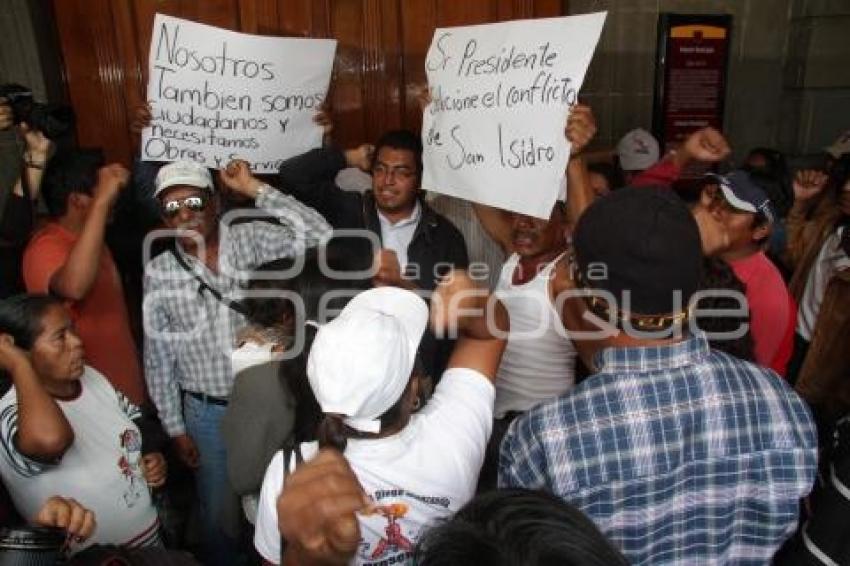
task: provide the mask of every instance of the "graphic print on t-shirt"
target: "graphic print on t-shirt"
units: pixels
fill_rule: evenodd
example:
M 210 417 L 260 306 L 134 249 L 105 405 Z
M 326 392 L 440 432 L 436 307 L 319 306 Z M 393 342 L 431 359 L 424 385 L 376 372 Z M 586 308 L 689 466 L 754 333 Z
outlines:
M 411 528 L 410 522 L 404 520 L 411 510 L 411 505 L 399 499 L 408 498 L 423 503 L 448 508 L 451 502 L 448 497 L 424 497 L 399 489 L 379 490 L 371 498 L 378 503 L 366 516 L 382 516 L 385 520 L 383 535 L 373 544 L 362 540 L 358 552 L 360 563 L 364 566 L 381 566 L 406 563 L 413 554 L 415 543 L 419 535 L 418 528 Z
M 124 491 L 123 496 L 124 501 L 128 508 L 133 508 L 141 498 L 147 488 L 140 466 L 141 448 L 141 439 L 138 431 L 127 428 L 119 436 L 119 443 L 122 454 L 118 460 L 117 464 L 121 474 L 127 482 L 127 487 Z

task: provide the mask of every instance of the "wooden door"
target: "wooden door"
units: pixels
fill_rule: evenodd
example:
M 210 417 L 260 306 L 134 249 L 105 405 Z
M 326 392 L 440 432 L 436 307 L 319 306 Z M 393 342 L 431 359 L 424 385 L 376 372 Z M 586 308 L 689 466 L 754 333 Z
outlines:
M 78 137 L 82 145 L 103 147 L 109 159 L 130 163 L 135 145 L 129 126 L 133 109 L 144 101 L 148 53 L 154 16 L 158 12 L 237 31 L 266 35 L 335 38 L 338 43 L 330 96 L 335 123 L 335 141 L 343 147 L 374 140 L 388 128 L 406 127 L 418 131 L 422 119 L 413 94 L 417 86 L 425 83 L 424 57 L 436 27 L 494 22 L 515 19 L 564 15 L 564 0 L 53 0 L 68 91 L 78 117 Z

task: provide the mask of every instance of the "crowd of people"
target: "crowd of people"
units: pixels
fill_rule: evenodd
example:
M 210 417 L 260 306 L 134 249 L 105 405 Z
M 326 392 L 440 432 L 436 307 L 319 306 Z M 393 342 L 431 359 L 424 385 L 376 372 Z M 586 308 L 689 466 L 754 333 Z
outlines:
M 732 166 L 730 141 L 714 128 L 697 129 L 666 155 L 649 132 L 636 128 L 609 151 L 593 151 L 596 122 L 591 108 L 577 103 L 566 118 L 568 195 L 545 220 L 474 203 L 449 220 L 422 190 L 422 141 L 418 132 L 391 130 L 372 143 L 344 150 L 333 145 L 331 112 L 322 109 L 315 120 L 327 133 L 325 145 L 284 161 L 277 176 L 258 176 L 240 159 L 215 172 L 195 162 L 106 164 L 101 151 L 53 141 L 20 122 L 0 98 L 0 129 L 20 142 L 2 162 L 18 171 L 0 199 L 2 298 L 0 302 L 0 362 L 6 391 L 0 400 L 0 476 L 7 494 L 4 519 L 66 529 L 68 552 L 79 564 L 110 552 L 130 560 L 150 552 L 159 563 L 415 564 L 850 564 L 846 518 L 850 480 L 850 304 L 850 136 L 844 135 L 803 169 L 769 148 L 757 148 Z M 339 186 L 348 167 L 370 174 L 372 186 L 363 192 Z M 464 238 L 479 233 L 503 253 L 502 263 Z M 709 173 L 687 176 L 695 164 Z

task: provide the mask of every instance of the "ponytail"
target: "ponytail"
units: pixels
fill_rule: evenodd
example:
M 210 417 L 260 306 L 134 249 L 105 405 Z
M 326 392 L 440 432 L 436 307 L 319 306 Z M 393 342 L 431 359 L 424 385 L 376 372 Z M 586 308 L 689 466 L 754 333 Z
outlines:
M 343 421 L 343 416 L 335 413 L 326 413 L 319 424 L 317 432 L 318 443 L 320 448 L 325 448 L 327 447 L 336 449 L 341 452 L 344 452 L 347 445 L 348 436 L 347 434 L 348 428 Z

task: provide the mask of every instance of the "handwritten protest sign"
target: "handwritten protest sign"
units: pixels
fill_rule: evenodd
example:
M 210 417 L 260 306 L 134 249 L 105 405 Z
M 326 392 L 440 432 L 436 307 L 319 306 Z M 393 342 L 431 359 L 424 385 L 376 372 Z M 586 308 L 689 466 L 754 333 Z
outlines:
M 569 107 L 574 104 L 605 21 L 606 12 L 578 16 L 437 29 L 426 57 L 426 69 L 432 100 L 424 111 L 422 132 L 424 149 L 423 188 L 493 206 L 547 219 L 559 194 L 565 185 L 565 171 L 570 149 L 563 132 Z
M 262 37 L 238 33 L 168 16 L 157 14 L 154 23 L 149 59 L 148 99 L 152 108 L 152 124 L 142 132 L 142 159 L 157 161 L 191 160 L 213 168 L 222 168 L 233 158 L 247 159 L 256 173 L 276 172 L 282 160 L 321 145 L 322 130 L 312 121 L 327 92 L 336 46 L 336 40 Z

